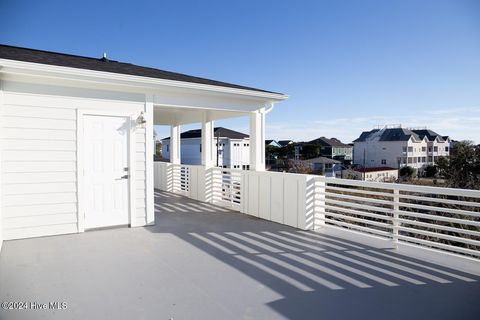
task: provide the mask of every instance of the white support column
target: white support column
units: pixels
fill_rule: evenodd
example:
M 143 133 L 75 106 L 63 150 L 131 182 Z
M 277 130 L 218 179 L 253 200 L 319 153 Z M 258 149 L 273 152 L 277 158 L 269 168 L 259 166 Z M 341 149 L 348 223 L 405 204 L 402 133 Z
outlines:
M 170 163 L 175 164 L 181 164 L 181 152 L 180 125 L 171 125 L 170 146 Z
M 265 108 L 262 108 L 250 114 L 250 170 L 257 171 L 265 171 Z
M 209 119 L 208 113 L 206 113 L 203 120 L 202 124 L 201 137 L 201 151 L 202 149 L 201 155 L 202 165 L 207 169 L 212 167 L 215 165 L 214 158 L 214 150 L 215 152 L 214 143 L 214 121 Z
M 146 174 L 145 178 L 146 196 L 146 224 L 150 225 L 155 223 L 154 194 L 154 158 L 154 120 L 153 95 L 147 95 L 146 98 L 144 114 L 146 121 L 145 139 L 146 143 L 145 149 L 146 159 Z

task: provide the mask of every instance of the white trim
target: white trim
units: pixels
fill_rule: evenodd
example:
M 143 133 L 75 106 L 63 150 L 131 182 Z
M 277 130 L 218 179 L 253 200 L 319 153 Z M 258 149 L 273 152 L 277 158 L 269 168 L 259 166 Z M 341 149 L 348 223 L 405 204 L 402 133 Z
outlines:
M 77 122 L 76 120 L 77 126 L 76 136 L 77 140 L 77 157 L 76 161 L 77 169 L 77 219 L 78 233 L 85 231 L 85 214 L 83 202 L 84 176 L 84 169 L 83 158 L 84 154 L 83 147 L 84 142 L 83 135 L 84 137 L 83 118 L 84 115 L 83 110 L 77 109 Z
M 135 160 L 133 149 L 134 151 L 135 140 L 135 136 L 132 132 L 133 127 L 131 124 L 135 116 L 129 113 L 89 110 L 79 108 L 77 111 L 77 204 L 78 232 L 85 232 L 85 226 L 84 191 L 85 188 L 84 181 L 84 165 L 83 161 L 84 153 L 84 116 L 92 115 L 99 116 L 108 116 L 123 117 L 130 120 L 128 124 L 129 128 L 129 133 L 127 139 L 127 145 L 129 174 L 128 185 L 129 213 L 130 226 L 135 226 L 136 222 L 135 221 L 135 179 L 134 175 L 135 169 Z
M 154 154 L 153 152 L 154 142 L 153 133 L 154 135 L 153 120 L 153 115 L 154 111 L 153 102 L 153 96 L 147 94 L 145 105 L 145 113 L 144 115 L 146 120 L 145 139 L 145 149 L 146 147 L 145 158 L 146 156 L 145 163 L 146 168 L 145 175 L 145 182 L 146 216 L 146 224 L 150 225 L 155 223 L 154 194 L 154 177 L 153 158 Z
M 2 73 L 30 75 L 42 76 L 54 78 L 67 78 L 68 75 L 72 80 L 78 80 L 92 82 L 148 88 L 157 88 L 161 86 L 184 88 L 239 95 L 270 99 L 274 101 L 281 101 L 287 99 L 288 96 L 281 94 L 234 88 L 203 84 L 171 80 L 153 78 L 115 73 L 50 65 L 28 62 L 4 59 L 0 59 L 0 68 Z

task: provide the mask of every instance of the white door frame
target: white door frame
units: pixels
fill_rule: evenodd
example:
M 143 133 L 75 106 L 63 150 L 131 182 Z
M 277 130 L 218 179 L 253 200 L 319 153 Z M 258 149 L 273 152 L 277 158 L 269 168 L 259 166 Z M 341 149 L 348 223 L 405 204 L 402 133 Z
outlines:
M 85 232 L 85 226 L 84 191 L 85 190 L 84 179 L 84 165 L 83 161 L 84 153 L 84 116 L 106 116 L 123 117 L 129 119 L 128 127 L 129 127 L 127 138 L 128 166 L 129 170 L 128 189 L 128 208 L 129 222 L 130 226 L 134 226 L 135 204 L 135 176 L 135 152 L 134 148 L 135 144 L 135 134 L 131 131 L 135 129 L 135 127 L 131 125 L 136 116 L 129 113 L 114 112 L 99 110 L 99 111 L 84 109 L 77 109 L 77 129 L 76 131 L 77 137 L 77 206 L 78 232 Z

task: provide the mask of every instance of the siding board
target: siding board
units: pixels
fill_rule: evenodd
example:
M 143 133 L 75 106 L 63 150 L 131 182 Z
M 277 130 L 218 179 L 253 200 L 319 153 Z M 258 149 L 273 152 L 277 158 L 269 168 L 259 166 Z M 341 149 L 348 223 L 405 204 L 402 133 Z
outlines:
M 76 193 L 44 193 L 42 194 L 27 194 L 5 195 L 4 198 L 4 206 L 9 207 L 23 205 L 23 206 L 45 204 L 53 204 L 72 203 L 76 203 Z
M 39 183 L 62 182 L 76 182 L 76 172 L 34 172 L 32 173 L 4 173 L 4 181 L 7 185 L 5 190 L 8 190 L 8 184 L 10 183 L 14 184 L 23 183 Z
M 21 205 L 14 207 L 9 207 L 4 209 L 3 216 L 6 217 L 31 216 L 35 216 L 60 213 L 77 212 L 77 207 L 75 203 L 67 203 L 63 204 L 47 204 L 31 206 L 27 206 Z
M 5 162 L 3 165 L 5 172 L 13 173 L 30 172 L 74 172 L 76 169 L 76 163 L 73 161 L 66 162 L 68 161 L 56 162 L 55 161 L 47 162 L 21 161 L 23 162 Z
M 51 193 L 55 193 L 76 192 L 76 183 L 72 182 L 67 183 L 41 183 L 19 184 L 10 184 L 4 194 L 7 195 L 34 194 Z
M 12 105 L 4 105 L 2 113 L 5 116 L 25 117 L 34 118 L 52 119 L 71 120 L 76 120 L 76 113 L 74 109 L 57 108 L 47 107 L 32 106 Z

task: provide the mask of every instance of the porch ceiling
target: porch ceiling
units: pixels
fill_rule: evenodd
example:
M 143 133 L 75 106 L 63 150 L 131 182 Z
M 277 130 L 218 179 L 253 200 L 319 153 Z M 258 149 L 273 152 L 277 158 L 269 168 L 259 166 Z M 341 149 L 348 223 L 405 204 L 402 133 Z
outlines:
M 177 107 L 154 105 L 154 125 L 169 125 L 176 124 L 178 125 L 203 122 L 207 118 L 210 120 L 215 120 L 246 116 L 250 115 L 248 111 L 233 111 L 199 108 Z

